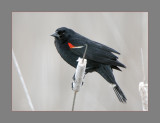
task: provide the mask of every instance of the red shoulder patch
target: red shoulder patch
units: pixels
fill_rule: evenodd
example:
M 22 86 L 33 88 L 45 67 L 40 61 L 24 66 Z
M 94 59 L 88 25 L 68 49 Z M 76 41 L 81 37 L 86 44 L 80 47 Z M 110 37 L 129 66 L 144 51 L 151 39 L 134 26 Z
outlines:
M 75 46 L 70 43 L 68 43 L 68 45 L 70 48 L 74 48 Z

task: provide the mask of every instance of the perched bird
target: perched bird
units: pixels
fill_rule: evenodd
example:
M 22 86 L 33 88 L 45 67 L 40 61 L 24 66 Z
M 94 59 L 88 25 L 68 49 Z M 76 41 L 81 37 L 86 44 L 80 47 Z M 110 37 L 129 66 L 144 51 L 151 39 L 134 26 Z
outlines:
M 121 71 L 120 67 L 126 68 L 125 65 L 124 65 L 118 61 L 118 57 L 112 53 L 120 54 L 120 53 L 113 49 L 100 43 L 93 41 L 79 34 L 71 29 L 65 27 L 61 27 L 56 30 L 55 33 L 50 36 L 56 37 L 55 38 L 55 45 L 58 52 L 63 59 L 69 64 L 75 68 L 76 68 L 77 64 L 77 60 L 80 56 L 82 59 L 85 48 L 85 44 L 89 45 L 88 46 L 88 50 L 87 48 L 85 59 L 87 59 L 86 74 L 90 72 L 97 72 L 107 81 L 111 84 L 113 85 L 113 89 L 115 92 L 120 102 L 125 103 L 126 103 L 127 100 L 124 94 L 116 82 L 115 78 L 114 77 L 112 69 L 115 69 Z

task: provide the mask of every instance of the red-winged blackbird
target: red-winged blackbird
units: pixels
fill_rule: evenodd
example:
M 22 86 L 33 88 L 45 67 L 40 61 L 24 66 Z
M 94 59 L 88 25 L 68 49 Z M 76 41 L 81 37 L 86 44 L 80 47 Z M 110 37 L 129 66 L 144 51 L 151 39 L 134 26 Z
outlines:
M 125 103 L 127 99 L 126 98 L 122 91 L 116 82 L 115 78 L 114 77 L 112 69 L 115 69 L 121 71 L 119 67 L 124 67 L 125 69 L 125 65 L 124 65 L 117 60 L 118 58 L 117 56 L 112 53 L 114 53 L 121 54 L 115 50 L 97 42 L 91 40 L 77 33 L 71 29 L 64 27 L 60 27 L 62 28 L 58 28 L 55 33 L 50 36 L 56 37 L 55 38 L 55 45 L 57 49 L 57 50 L 63 59 L 69 64 L 75 68 L 76 68 L 77 64 L 77 60 L 80 56 L 82 59 L 85 48 L 86 47 L 81 47 L 86 45 L 87 43 L 88 47 L 85 58 L 87 59 L 87 62 L 86 73 L 95 71 L 97 72 L 106 80 L 111 84 L 113 85 L 113 89 L 115 92 L 120 102 Z

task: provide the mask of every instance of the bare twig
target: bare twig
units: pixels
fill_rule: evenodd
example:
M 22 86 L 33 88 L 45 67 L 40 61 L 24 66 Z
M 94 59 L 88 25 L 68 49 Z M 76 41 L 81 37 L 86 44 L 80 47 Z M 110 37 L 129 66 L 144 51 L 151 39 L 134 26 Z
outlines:
M 24 80 L 19 66 L 14 53 L 13 48 L 12 50 L 12 57 L 17 71 L 20 79 L 20 81 L 22 85 L 26 96 L 28 101 L 28 103 L 32 111 L 34 111 L 35 110 L 30 97 L 29 93 Z
M 148 84 L 145 84 L 146 79 L 145 76 L 144 62 L 143 51 L 141 47 L 141 56 L 142 68 L 143 78 L 143 82 L 140 82 L 139 85 L 139 90 L 142 102 L 142 107 L 143 111 L 148 111 Z
M 75 102 L 77 91 L 75 91 L 74 94 L 73 102 L 72 107 L 72 111 L 74 111 Z
M 79 91 L 81 86 L 82 86 L 82 82 L 85 74 L 85 72 L 87 61 L 85 58 L 84 60 L 86 53 L 88 47 L 86 43 L 86 47 L 84 52 L 82 60 L 80 57 L 78 60 L 78 64 L 76 69 L 75 78 L 74 82 L 72 83 L 73 85 L 73 90 L 75 91 L 74 94 L 73 102 L 72 107 L 72 111 L 74 111 L 74 109 L 76 97 L 77 92 Z
M 144 83 L 145 81 L 145 75 L 144 62 L 143 51 L 141 47 L 141 58 L 142 66 L 143 78 Z

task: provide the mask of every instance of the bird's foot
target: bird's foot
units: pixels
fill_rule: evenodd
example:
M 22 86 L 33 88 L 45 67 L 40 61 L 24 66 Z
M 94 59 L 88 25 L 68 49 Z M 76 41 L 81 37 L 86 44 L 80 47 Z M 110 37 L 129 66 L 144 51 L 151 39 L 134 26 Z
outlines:
M 73 83 L 72 81 L 71 86 L 73 91 L 73 86 L 74 88 Z M 83 86 L 84 82 L 83 81 L 81 86 Z

